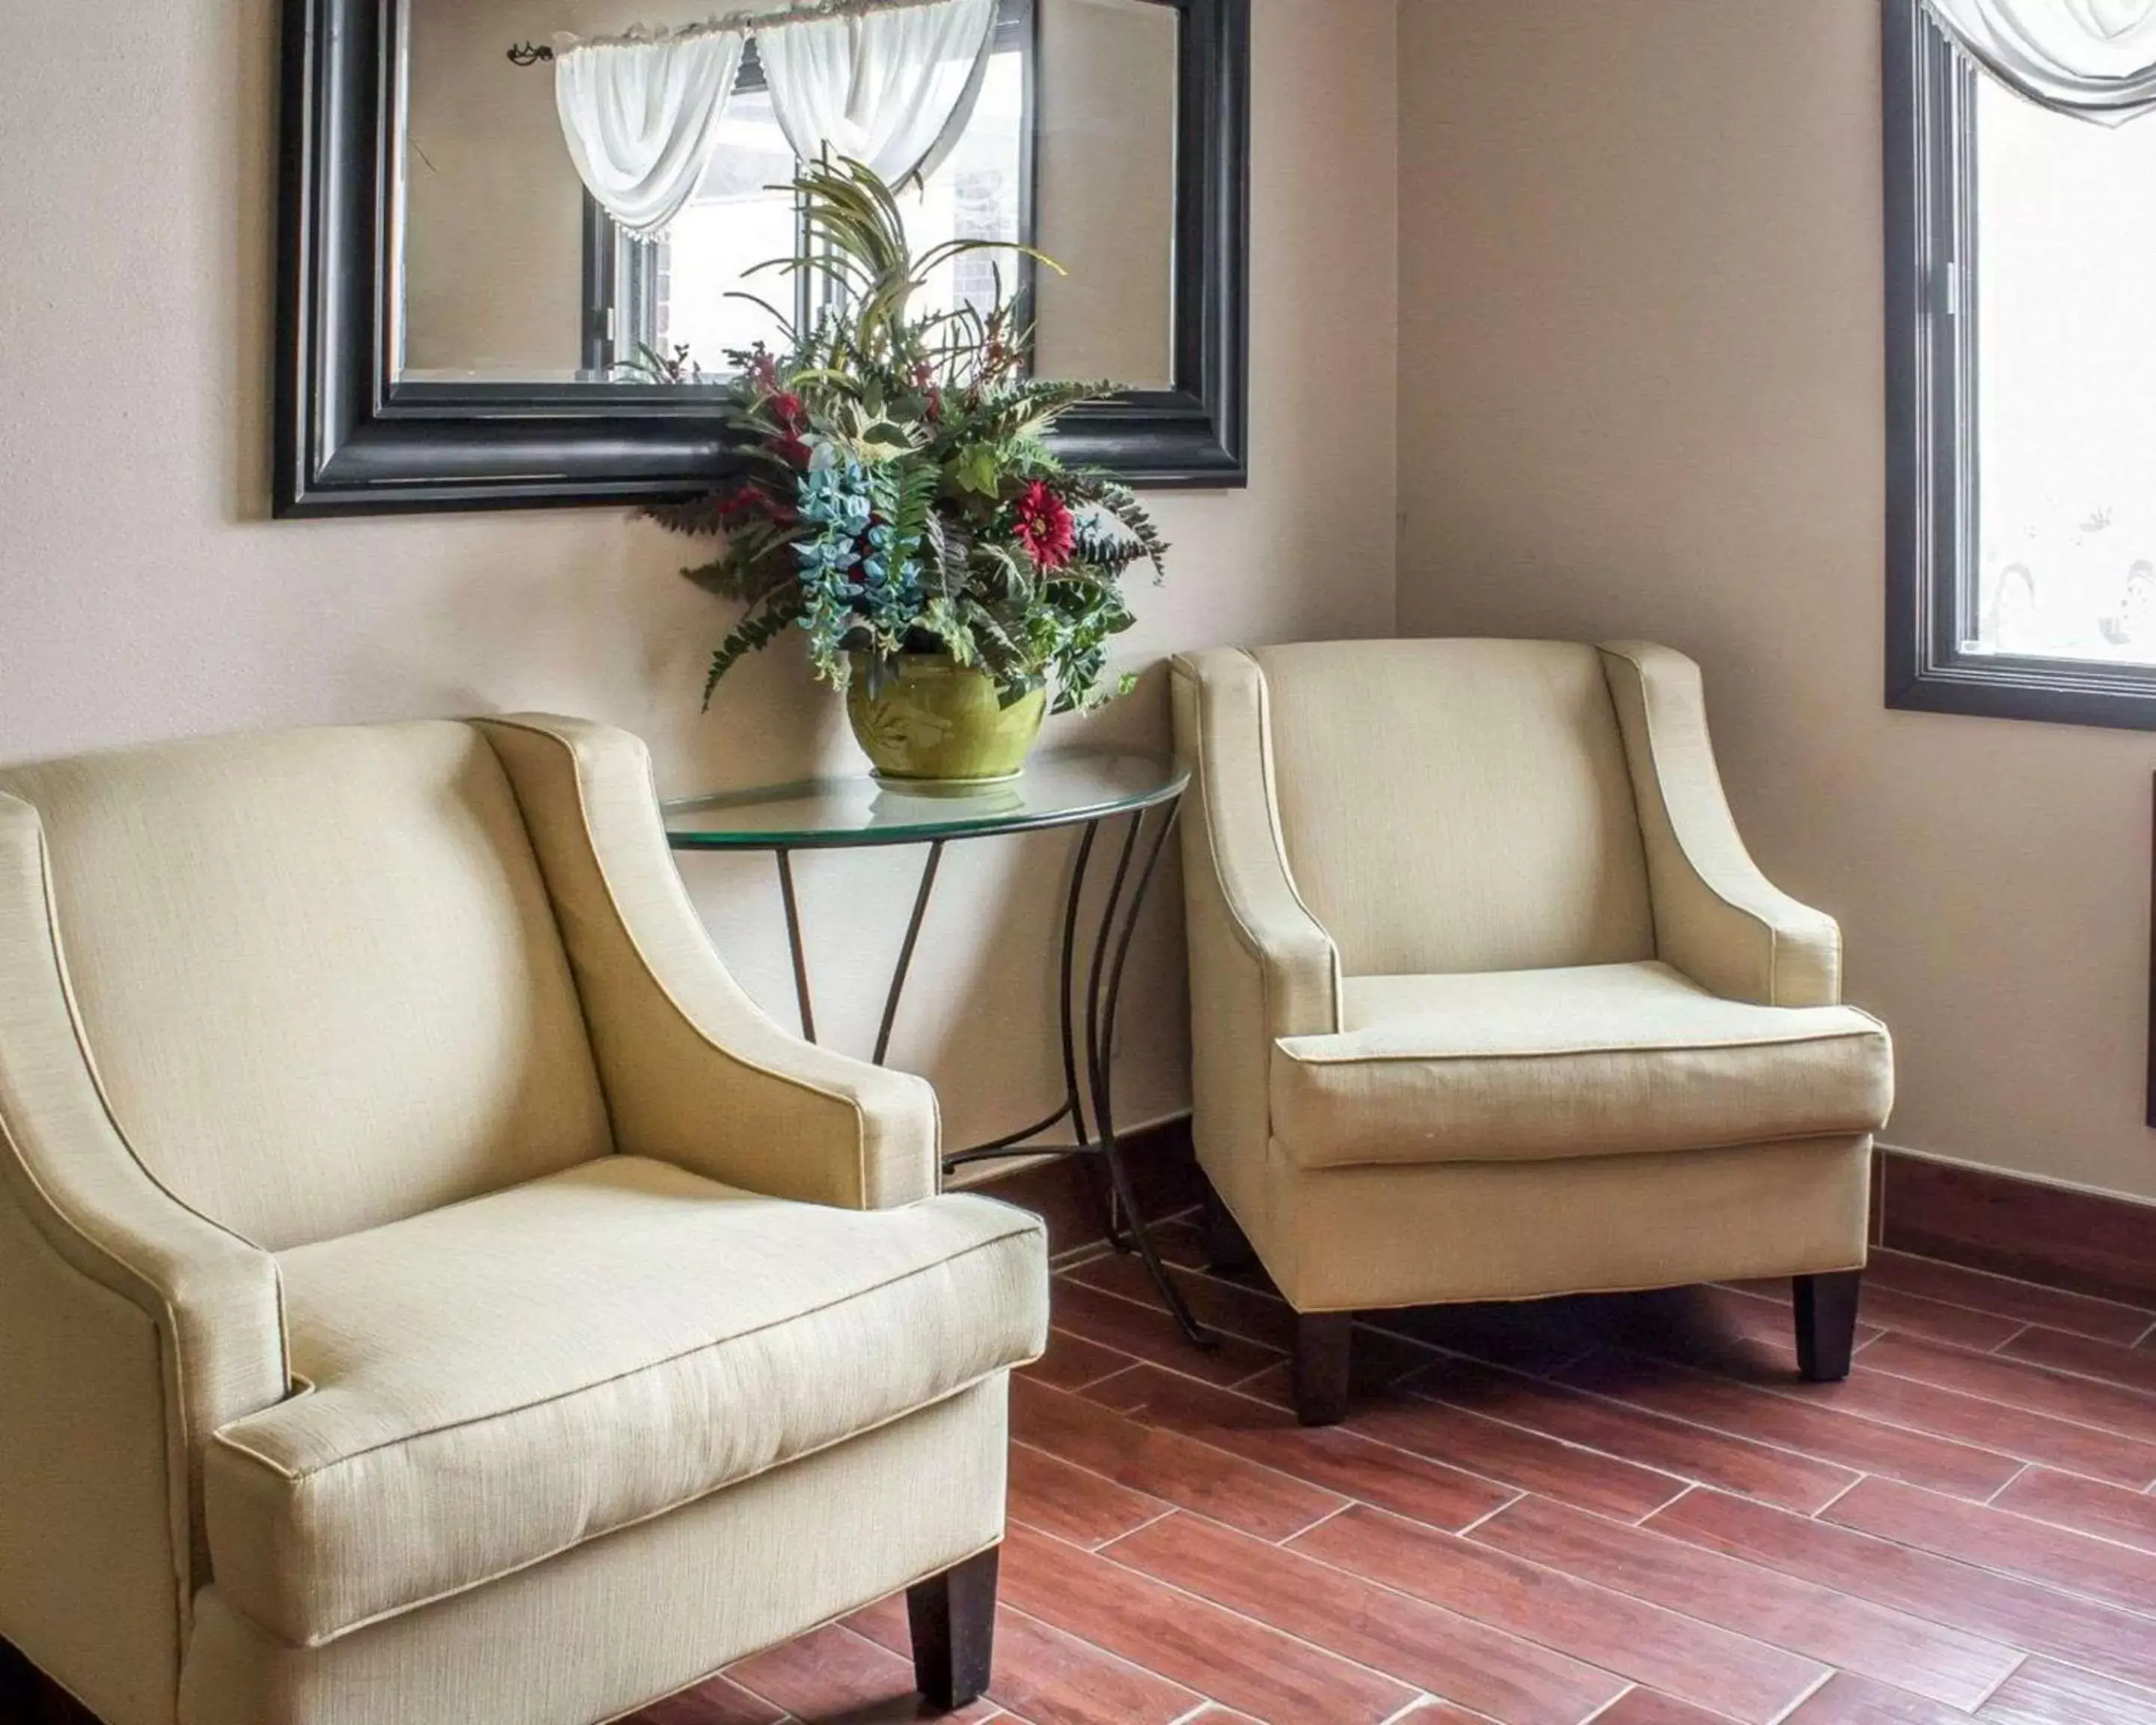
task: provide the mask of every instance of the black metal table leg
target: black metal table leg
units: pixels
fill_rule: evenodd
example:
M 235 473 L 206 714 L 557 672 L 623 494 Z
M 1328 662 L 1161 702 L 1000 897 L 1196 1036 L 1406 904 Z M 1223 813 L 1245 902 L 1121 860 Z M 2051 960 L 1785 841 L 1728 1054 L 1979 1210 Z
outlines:
M 1182 1332 L 1194 1345 L 1205 1350 L 1219 1347 L 1221 1338 L 1199 1323 L 1158 1254 L 1114 1126 L 1111 1063 L 1125 967 L 1147 895 L 1178 820 L 1178 805 L 1170 804 L 1136 880 L 1117 933 L 1116 916 L 1130 864 L 1142 837 L 1149 811 L 1139 811 L 1133 818 L 1102 923 L 1093 964 L 1086 1014 L 1086 1066 L 1098 1153 L 1107 1166 L 1112 1187 L 1128 1222 L 1131 1241 Z M 1113 958 L 1103 974 L 1102 960 L 1112 942 Z
M 882 1065 L 886 1060 L 901 999 L 908 978 L 926 914 L 939 872 L 946 841 L 939 839 L 932 844 L 886 999 L 873 1056 L 874 1064 Z
M 789 942 L 802 1035 L 813 1044 L 817 1038 L 802 927 L 790 851 L 781 848 L 775 852 Z
M 1074 1009 L 1077 934 L 1090 860 L 1099 834 L 1099 821 L 1086 824 L 1075 856 L 1063 917 L 1060 970 L 1059 1016 L 1067 1104 L 1071 1114 L 1078 1147 L 1087 1148 L 1091 1143 L 1081 1091 Z
M 1154 1245 L 1115 1126 L 1111 1065 L 1123 977 L 1141 912 L 1178 821 L 1178 804 L 1168 803 L 1149 845 L 1144 843 L 1151 809 L 1137 810 L 1123 838 L 1086 967 L 1081 1003 L 1078 948 L 1084 896 L 1102 821 L 1085 823 L 1065 907 L 1060 942 L 1059 1024 L 1065 1088 L 1064 1103 L 1048 1118 L 989 1144 L 944 1157 L 946 1173 L 975 1162 L 1029 1153 L 1028 1142 L 1068 1119 L 1072 1122 L 1076 1151 L 1101 1208 L 1103 1234 L 1118 1250 L 1136 1251 L 1183 1334 L 1199 1348 L 1217 1348 L 1221 1339 L 1197 1321 Z M 947 841 L 932 843 L 886 999 L 873 1058 L 885 1062 Z M 778 848 L 776 855 L 803 1036 L 813 1043 L 817 1034 L 801 911 L 789 848 Z
M 1082 1063 L 1086 1097 L 1092 1111 L 1091 1148 L 1099 1154 L 1106 1139 L 1097 1076 L 1098 1050 L 1103 1043 L 1099 1010 L 1104 994 L 1106 968 L 1125 891 L 1146 814 L 1140 810 L 1126 830 L 1102 909 L 1087 972 L 1082 1029 L 1085 1050 Z M 1106 1238 L 1120 1252 L 1133 1249 L 1122 1226 L 1122 1195 L 1111 1178 L 1104 1206 Z
M 1075 857 L 1062 918 L 1059 971 L 1059 1024 L 1065 1084 L 1065 1099 L 1056 1111 L 1046 1119 L 987 1144 L 947 1156 L 943 1165 L 947 1172 L 978 1162 L 1025 1153 L 1028 1142 L 1068 1119 L 1072 1123 L 1075 1149 L 1100 1213 L 1103 1233 L 1112 1240 L 1116 1230 L 1108 1190 L 1090 1155 L 1095 1147 L 1089 1128 L 1079 1072 L 1078 1039 L 1074 1005 L 1079 927 L 1090 860 L 1097 841 L 1101 822 L 1086 822 Z M 1061 1147 L 1040 1147 L 1040 1153 L 1049 1153 Z
M 1101 824 L 1096 820 L 1086 823 L 1075 857 L 1064 914 L 1059 980 L 1059 1025 L 1067 1108 L 1073 1126 L 1074 1147 L 1079 1153 L 1079 1167 L 1104 1237 L 1120 1250 L 1127 1249 L 1121 1234 L 1114 1189 L 1096 1162 L 1095 1132 L 1088 1125 L 1086 1096 L 1081 1083 L 1079 1041 L 1075 1017 L 1076 952 L 1085 890 Z

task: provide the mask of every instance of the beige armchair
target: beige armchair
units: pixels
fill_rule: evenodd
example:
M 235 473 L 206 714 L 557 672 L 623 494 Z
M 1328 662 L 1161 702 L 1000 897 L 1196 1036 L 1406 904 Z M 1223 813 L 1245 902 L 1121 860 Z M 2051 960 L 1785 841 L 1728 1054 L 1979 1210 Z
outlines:
M 0 772 L 0 1635 L 111 1725 L 594 1725 L 692 1685 L 722 1664 L 909 1586 L 920 1681 L 938 1703 L 963 1704 L 985 1683 L 1004 1507 L 1006 1376 L 1045 1343 L 1045 1243 L 1034 1218 L 977 1196 L 938 1196 L 936 1101 L 921 1081 L 824 1053 L 779 1030 L 737 988 L 710 947 L 667 854 L 639 742 L 578 721 L 527 718 L 321 731 L 163 747 Z
M 1192 978 L 1197 1153 L 1216 1195 L 1219 1255 L 1251 1248 L 1299 1315 L 1295 1394 L 1306 1423 L 1338 1420 L 1347 1401 L 1349 1315 L 1356 1310 L 1642 1289 L 1732 1277 L 1796 1277 L 1797 1346 L 1806 1377 L 1845 1376 L 1865 1247 L 1871 1139 L 1892 1106 L 1892 1047 L 1881 1024 L 1840 1003 L 1839 930 L 1764 880 L 1736 834 L 1713 765 L 1696 665 L 1663 647 L 1468 640 L 1338 644 L 1194 653 L 1175 662 L 1176 731 L 1195 777 L 1183 833 Z

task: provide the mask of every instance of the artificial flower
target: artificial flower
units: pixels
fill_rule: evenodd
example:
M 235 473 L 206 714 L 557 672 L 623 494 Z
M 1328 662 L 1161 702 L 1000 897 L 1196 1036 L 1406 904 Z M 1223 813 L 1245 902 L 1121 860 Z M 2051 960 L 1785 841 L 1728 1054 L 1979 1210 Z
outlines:
M 1031 481 L 1016 506 L 1014 536 L 1037 563 L 1045 569 L 1061 568 L 1069 562 L 1075 544 L 1075 522 L 1067 506 L 1043 480 Z
M 815 675 L 841 689 L 863 664 L 875 674 L 911 655 L 940 655 L 990 677 L 1005 706 L 1046 690 L 1057 712 L 1089 711 L 1126 688 L 1107 663 L 1111 639 L 1133 625 L 1122 580 L 1140 562 L 1159 572 L 1166 547 L 1137 496 L 1107 474 L 1064 465 L 1050 439 L 1058 416 L 1106 387 L 1028 376 L 1030 336 L 1020 295 L 954 312 L 915 305 L 924 257 L 909 245 L 892 190 L 857 162 L 810 166 L 795 183 L 817 233 L 832 239 L 780 264 L 833 288 L 829 309 L 803 329 L 787 328 L 782 351 L 759 345 L 726 354 L 732 377 L 716 394 L 727 439 L 754 461 L 706 504 L 660 512 L 684 532 L 722 531 L 715 560 L 689 572 L 700 585 L 745 608 L 711 663 L 705 697 L 739 660 L 798 629 Z M 993 250 L 996 242 L 964 240 L 957 252 Z

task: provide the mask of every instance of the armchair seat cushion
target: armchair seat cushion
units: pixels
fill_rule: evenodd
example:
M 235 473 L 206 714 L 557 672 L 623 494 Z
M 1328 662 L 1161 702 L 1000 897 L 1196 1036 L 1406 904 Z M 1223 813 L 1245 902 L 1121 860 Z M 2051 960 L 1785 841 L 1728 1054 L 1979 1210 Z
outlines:
M 1343 982 L 1341 1032 L 1279 1040 L 1270 1070 L 1274 1135 L 1289 1161 L 1304 1168 L 1547 1159 L 1702 1149 L 1876 1131 L 1892 1106 L 1892 1053 L 1886 1027 L 1861 1011 L 1842 1006 L 1779 1008 L 1720 999 L 1660 962 L 1455 975 L 1363 977 Z
M 206 1460 L 207 1511 L 214 1575 L 225 1598 L 290 1645 L 319 1645 L 367 1623 L 485 1583 L 901 1417 L 1038 1355 L 1045 1340 L 1045 1235 L 1036 1218 L 986 1199 L 957 1194 L 865 1214 L 758 1197 L 654 1160 L 615 1156 L 433 1213 L 279 1254 L 297 1395 L 219 1430 Z

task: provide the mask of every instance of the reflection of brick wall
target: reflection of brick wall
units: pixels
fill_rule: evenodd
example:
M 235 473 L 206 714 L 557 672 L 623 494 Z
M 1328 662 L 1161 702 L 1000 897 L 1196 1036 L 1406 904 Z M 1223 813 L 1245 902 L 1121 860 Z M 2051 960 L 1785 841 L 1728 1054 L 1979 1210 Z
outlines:
M 672 321 L 672 263 L 671 247 L 662 245 L 654 247 L 651 266 L 654 274 L 649 303 L 654 333 L 652 345 L 663 350 L 670 344 Z
M 1017 237 L 1018 217 L 1015 188 L 1001 172 L 991 168 L 960 172 L 954 182 L 955 232 L 957 238 L 1009 240 Z M 976 254 L 960 258 L 953 266 L 957 295 L 961 300 L 984 311 L 992 307 L 997 297 L 997 260 L 993 254 Z M 1011 286 L 1009 262 L 1003 264 L 1004 291 Z

